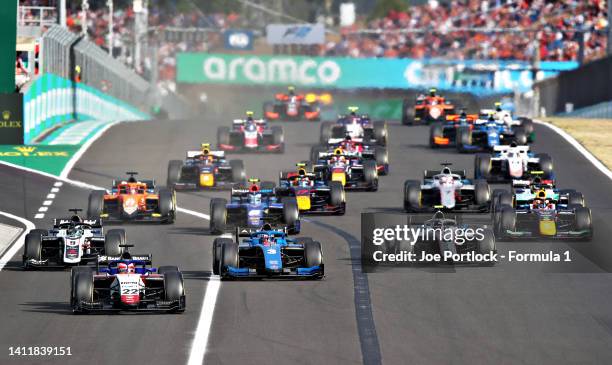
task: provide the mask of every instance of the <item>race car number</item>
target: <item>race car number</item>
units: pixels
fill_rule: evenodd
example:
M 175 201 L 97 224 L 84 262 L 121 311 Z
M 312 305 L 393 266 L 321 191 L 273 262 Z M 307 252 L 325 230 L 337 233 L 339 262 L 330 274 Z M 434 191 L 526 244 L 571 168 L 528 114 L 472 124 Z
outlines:
M 122 288 L 121 291 L 121 295 L 133 295 L 138 294 L 138 288 Z

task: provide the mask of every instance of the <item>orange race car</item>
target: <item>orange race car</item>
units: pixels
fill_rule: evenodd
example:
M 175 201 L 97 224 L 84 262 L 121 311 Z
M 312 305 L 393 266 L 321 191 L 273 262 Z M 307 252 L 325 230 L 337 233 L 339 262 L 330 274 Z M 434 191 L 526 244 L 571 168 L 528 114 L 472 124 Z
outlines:
M 95 190 L 89 194 L 88 215 L 92 220 L 100 218 L 106 221 L 117 221 L 121 222 L 142 221 L 165 223 L 173 223 L 176 215 L 176 197 L 174 192 L 166 188 L 161 188 L 156 191 L 154 180 L 139 180 L 135 179 L 136 172 L 127 172 L 128 180 L 113 181 L 111 191 Z
M 326 105 L 330 104 L 332 99 L 331 95 L 326 93 L 318 95 L 314 93 L 300 94 L 296 94 L 294 87 L 289 86 L 287 93 L 276 93 L 274 101 L 264 103 L 263 111 L 266 119 L 271 120 L 301 120 L 316 121 L 320 120 L 321 110 L 321 104 Z
M 433 148 L 448 146 L 454 146 L 456 141 L 457 129 L 464 126 L 471 127 L 478 118 L 478 114 L 466 114 L 463 110 L 461 114 L 446 115 L 446 122 L 435 122 L 431 124 L 430 129 L 429 145 Z
M 402 113 L 402 124 L 407 125 L 413 125 L 419 123 L 425 123 L 430 124 L 437 121 L 442 122 L 446 121 L 446 116 L 449 115 L 455 114 L 455 106 L 443 96 L 438 95 L 436 88 L 431 88 L 428 95 L 421 94 L 417 97 L 413 112 L 412 105 L 408 99 L 404 99 Z

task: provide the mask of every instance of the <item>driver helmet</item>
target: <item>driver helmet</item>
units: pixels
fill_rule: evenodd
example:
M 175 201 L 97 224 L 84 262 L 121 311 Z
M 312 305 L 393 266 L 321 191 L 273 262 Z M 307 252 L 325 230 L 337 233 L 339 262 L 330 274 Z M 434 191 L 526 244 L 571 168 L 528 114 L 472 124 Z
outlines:
M 301 177 L 303 178 L 299 179 L 298 183 L 300 187 L 306 187 L 310 186 L 311 181 L 310 180 L 308 177 Z
M 127 263 L 122 262 L 117 265 L 117 272 L 121 274 L 132 273 L 136 272 L 135 271 L 135 265 L 132 263 L 127 264 Z
M 261 241 L 264 246 L 268 246 L 272 244 L 271 237 L 271 236 L 267 234 L 263 234 L 261 237 Z
M 72 237 L 79 236 L 81 235 L 82 231 L 80 228 L 75 226 L 76 227 L 70 227 L 67 231 L 67 235 Z
M 432 87 L 429 91 L 429 96 L 432 97 L 436 97 L 437 89 L 433 88 Z
M 501 104 L 500 102 L 496 102 L 495 104 L 495 108 L 496 112 L 500 112 L 502 111 Z
M 294 88 L 293 86 L 289 86 L 288 89 L 288 94 L 289 96 L 293 96 L 295 95 Z
M 134 186 L 130 186 L 129 191 L 130 194 L 133 195 L 137 194 L 137 190 L 138 191 L 136 187 Z

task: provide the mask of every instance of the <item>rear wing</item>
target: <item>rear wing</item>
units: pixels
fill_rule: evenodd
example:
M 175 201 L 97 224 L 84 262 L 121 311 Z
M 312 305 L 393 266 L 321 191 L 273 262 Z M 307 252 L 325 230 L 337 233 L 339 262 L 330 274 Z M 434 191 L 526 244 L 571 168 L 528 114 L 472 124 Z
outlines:
M 189 158 L 194 158 L 198 157 L 203 154 L 201 150 L 196 150 L 194 151 L 187 151 L 186 153 L 186 157 Z M 220 158 L 224 158 L 225 156 L 225 152 L 223 151 L 209 151 L 208 155 L 215 156 L 213 157 Z
M 152 265 L 152 257 L 151 253 L 146 255 L 131 255 L 131 258 L 127 259 L 121 256 L 114 256 L 106 255 L 98 256 L 98 264 L 101 264 L 105 265 L 115 261 L 140 261 L 147 265 Z
M 493 147 L 494 152 L 506 153 L 511 150 L 517 151 L 520 153 L 528 153 L 530 150 L 530 146 L 526 145 L 515 146 L 505 145 L 498 145 Z
M 54 227 L 57 227 L 64 224 L 86 225 L 91 227 L 92 228 L 102 228 L 102 224 L 101 220 L 97 219 L 87 219 L 83 220 L 80 222 L 74 222 L 69 218 L 56 218 L 53 223 Z

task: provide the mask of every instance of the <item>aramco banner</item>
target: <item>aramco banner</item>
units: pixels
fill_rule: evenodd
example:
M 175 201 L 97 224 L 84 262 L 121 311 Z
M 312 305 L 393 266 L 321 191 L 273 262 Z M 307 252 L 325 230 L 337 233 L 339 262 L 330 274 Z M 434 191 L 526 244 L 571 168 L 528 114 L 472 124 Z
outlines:
M 433 87 L 445 90 L 480 93 L 505 92 L 515 90 L 525 91 L 530 89 L 535 75 L 537 80 L 556 75 L 560 71 L 575 69 L 578 65 L 574 62 L 542 62 L 539 69 L 535 73 L 527 62 L 495 61 L 415 60 L 411 59 L 318 57 L 267 55 L 241 55 L 194 53 L 178 53 L 177 58 L 177 82 L 190 83 L 228 84 L 245 85 L 291 85 L 316 88 L 376 88 L 415 89 Z

